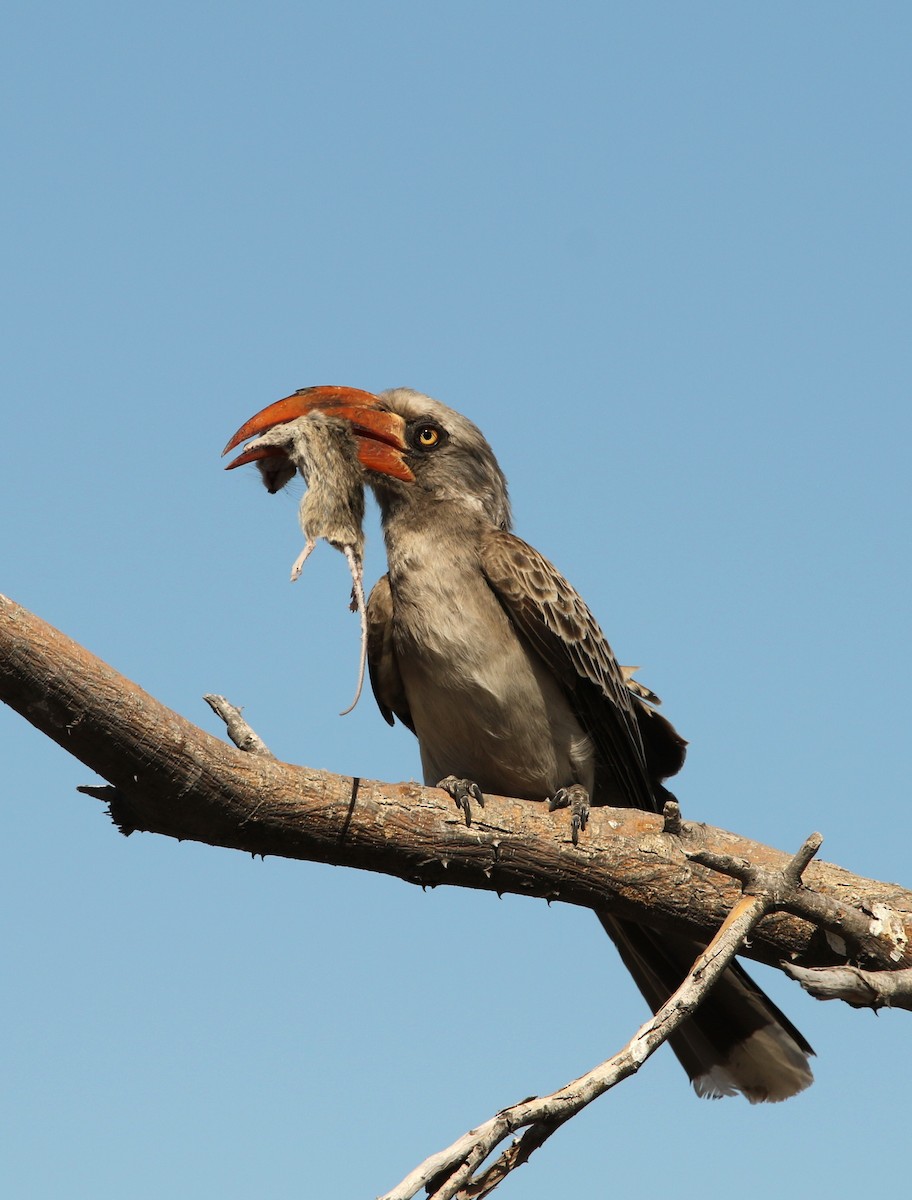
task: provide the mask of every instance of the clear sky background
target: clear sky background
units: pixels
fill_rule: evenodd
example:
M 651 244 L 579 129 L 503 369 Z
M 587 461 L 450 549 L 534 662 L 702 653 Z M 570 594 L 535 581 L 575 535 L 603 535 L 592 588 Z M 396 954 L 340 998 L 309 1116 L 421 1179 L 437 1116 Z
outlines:
M 368 695 L 347 718 L 358 654 L 344 559 L 321 546 L 293 588 L 287 572 L 300 547 L 295 495 L 267 496 L 253 470 L 224 475 L 218 452 L 250 413 L 302 385 L 415 386 L 465 412 L 485 430 L 511 481 L 518 531 L 556 562 L 591 604 L 622 661 L 637 663 L 693 747 L 676 791 L 687 814 L 792 850 L 815 828 L 826 836 L 823 857 L 867 875 L 912 884 L 908 790 L 910 537 L 910 6 L 897 3 L 257 3 L 57 4 L 12 2 L 0 41 L 4 109 L 2 215 L 4 467 L 0 586 L 193 721 L 219 732 L 200 695 L 225 692 L 283 759 L 393 781 L 419 775 L 417 748 L 407 731 L 389 731 Z M 1 1192 L 19 1198 L 372 1197 L 498 1106 L 559 1085 L 621 1046 L 644 1016 L 643 1004 L 591 914 L 557 905 L 443 889 L 427 893 L 385 877 L 116 833 L 99 804 L 74 792 L 92 773 L 3 709 Z M 909 1014 L 871 1015 L 813 1001 L 775 971 L 756 972 L 817 1048 L 815 1087 L 783 1106 L 698 1102 L 668 1050 L 562 1132 L 501 1190 L 504 1197 L 760 1195 L 781 1188 L 836 1196 L 900 1186 L 912 1064 Z M 382 544 L 371 516 L 368 576 L 382 572 Z

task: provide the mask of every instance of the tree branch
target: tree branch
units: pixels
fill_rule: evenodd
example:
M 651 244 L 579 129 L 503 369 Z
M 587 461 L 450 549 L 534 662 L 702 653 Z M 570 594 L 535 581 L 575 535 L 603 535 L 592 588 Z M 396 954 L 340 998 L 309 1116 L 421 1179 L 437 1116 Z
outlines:
M 912 969 L 889 971 L 868 971 L 852 966 L 825 968 L 805 968 L 783 963 L 783 969 L 811 995 L 820 1000 L 839 999 L 856 1008 L 869 1007 L 875 1010 L 885 1007 L 912 1010 Z
M 264 741 L 252 728 L 243 717 L 241 709 L 231 704 L 223 695 L 207 694 L 202 697 L 217 716 L 223 720 L 228 735 L 236 747 L 243 752 L 263 755 L 270 758 L 274 757 Z
M 735 905 L 706 949 L 700 954 L 680 986 L 650 1020 L 644 1023 L 623 1049 L 607 1061 L 549 1096 L 528 1098 L 500 1112 L 453 1143 L 450 1147 L 428 1158 L 380 1200 L 411 1200 L 423 1186 L 430 1194 L 430 1200 L 477 1200 L 490 1194 L 509 1173 L 525 1162 L 554 1132 L 594 1100 L 637 1071 L 699 1005 L 766 913 L 778 906 L 799 887 L 801 876 L 820 844 L 819 835 L 812 835 L 780 872 L 770 872 L 762 886 L 756 885 L 751 895 L 745 894 Z M 527 1131 L 479 1174 L 479 1168 L 501 1142 L 520 1129 Z
M 111 789 L 90 789 L 108 804 L 113 819 L 124 833 L 140 830 L 248 851 L 380 871 L 423 886 L 446 884 L 535 896 L 601 910 L 659 928 L 712 937 L 741 894 L 737 884 L 691 858 L 701 852 L 749 863 L 754 869 L 781 871 L 789 860 L 783 853 L 718 829 L 682 822 L 679 834 L 665 832 L 662 817 L 635 810 L 595 809 L 579 847 L 573 847 L 567 815 L 549 813 L 544 805 L 491 796 L 468 829 L 444 792 L 411 784 L 390 785 L 284 764 L 264 754 L 242 753 L 186 721 L 64 635 L 0 595 L 0 698 L 109 782 Z M 756 929 L 746 954 L 777 966 L 785 959 L 805 967 L 842 965 L 849 956 L 868 966 L 890 969 L 912 966 L 912 894 L 896 886 L 863 878 L 835 866 L 812 862 L 792 912 L 767 915 Z M 819 928 L 818 919 L 832 927 L 829 934 Z

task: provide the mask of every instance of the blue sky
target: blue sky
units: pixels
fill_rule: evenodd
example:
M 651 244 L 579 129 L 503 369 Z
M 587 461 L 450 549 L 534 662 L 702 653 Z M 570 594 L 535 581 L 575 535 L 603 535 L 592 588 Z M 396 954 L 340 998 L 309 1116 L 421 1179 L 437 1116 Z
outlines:
M 819 828 L 826 858 L 870 876 L 908 883 L 909 551 L 910 8 L 902 4 L 205 4 L 36 3 L 10 6 L 0 47 L 3 100 L 3 387 L 7 414 L 0 586 L 189 718 L 216 732 L 201 693 L 227 693 L 282 758 L 342 772 L 399 781 L 420 771 L 411 735 L 385 726 L 369 696 L 345 719 L 358 659 L 344 560 L 321 546 L 294 588 L 286 574 L 300 547 L 295 496 L 268 497 L 251 470 L 224 475 L 218 452 L 247 415 L 301 385 L 415 386 L 468 413 L 486 432 L 510 478 L 518 531 L 554 560 L 591 604 L 623 662 L 636 662 L 692 748 L 677 791 L 685 813 L 791 850 Z M 373 1196 L 496 1107 L 562 1083 L 622 1045 L 644 1015 L 640 999 L 590 914 L 520 899 L 416 888 L 378 876 L 116 833 L 97 804 L 74 792 L 91 774 L 4 709 L 3 898 L 3 1192 L 20 1198 Z M 900 1180 L 912 1056 L 906 1015 L 857 1013 L 812 1001 L 773 971 L 756 972 L 817 1048 L 815 1088 L 782 1107 L 698 1102 L 667 1051 L 576 1121 L 501 1189 L 503 1196 L 721 1194 L 747 1178 L 752 1195 L 789 1183 L 839 1195 Z M 376 516 L 371 516 L 368 576 L 383 570 Z

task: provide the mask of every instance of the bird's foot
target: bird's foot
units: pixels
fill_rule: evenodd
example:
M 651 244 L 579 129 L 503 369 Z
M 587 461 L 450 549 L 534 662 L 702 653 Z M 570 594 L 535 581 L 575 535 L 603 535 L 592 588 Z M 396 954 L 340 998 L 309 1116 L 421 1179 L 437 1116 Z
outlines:
M 554 811 L 561 808 L 569 807 L 571 811 L 571 829 L 573 845 L 578 845 L 579 833 L 585 830 L 590 813 L 589 795 L 586 789 L 580 784 L 574 784 L 569 787 L 559 789 L 549 801 L 549 811 Z
M 466 825 L 471 826 L 471 800 L 477 802 L 480 807 L 484 807 L 484 796 L 477 784 L 471 780 L 460 778 L 450 775 L 439 781 L 437 786 L 447 792 L 454 800 L 458 808 L 464 813 Z

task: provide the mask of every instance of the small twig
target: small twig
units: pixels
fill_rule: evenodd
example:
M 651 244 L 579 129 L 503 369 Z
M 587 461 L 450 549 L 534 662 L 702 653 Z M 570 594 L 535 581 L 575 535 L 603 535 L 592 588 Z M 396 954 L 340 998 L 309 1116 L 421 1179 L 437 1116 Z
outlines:
M 805 841 L 793 858 L 783 869 L 782 876 L 794 889 L 802 886 L 802 876 L 807 867 L 819 851 L 823 843 L 823 836 L 818 832 L 813 832 Z
M 670 835 L 680 837 L 683 831 L 683 824 L 680 806 L 677 800 L 671 799 L 665 802 L 662 813 L 663 819 L 663 832 Z
M 822 845 L 822 836 L 815 832 L 806 841 L 789 866 L 780 872 L 752 864 L 746 860 L 705 850 L 685 851 L 687 859 L 741 881 L 745 895 L 760 892 L 775 897 L 776 909 L 804 919 L 853 945 L 858 956 L 879 962 L 884 960 L 884 938 L 891 933 L 882 920 L 872 919 L 872 914 L 804 887 L 800 880 L 801 873 Z M 886 957 L 896 957 L 895 947 L 889 947 Z
M 689 860 L 739 880 L 745 895 L 762 894 L 774 901 L 777 907 L 794 901 L 796 891 L 801 885 L 801 877 L 807 866 L 819 850 L 823 842 L 822 834 L 813 833 L 806 840 L 791 861 L 783 869 L 775 870 L 752 864 L 746 860 L 706 850 L 684 851 Z
M 892 971 L 869 971 L 851 966 L 824 968 L 804 968 L 784 963 L 781 968 L 794 979 L 811 995 L 820 1000 L 841 1000 L 856 1008 L 868 1007 L 878 1011 L 882 1006 L 912 1010 L 912 969 Z
M 520 1165 L 560 1127 L 599 1096 L 636 1071 L 697 1007 L 763 916 L 778 905 L 777 896 L 798 879 L 819 845 L 809 839 L 781 872 L 767 872 L 770 893 L 756 892 L 739 900 L 677 990 L 619 1053 L 550 1096 L 525 1100 L 504 1110 L 422 1163 L 381 1200 L 410 1200 L 424 1187 L 432 1187 L 431 1200 L 473 1200 L 488 1195 L 514 1168 Z M 477 1179 L 473 1175 L 501 1141 L 521 1128 L 527 1132 L 504 1151 Z
M 243 718 L 241 709 L 231 704 L 225 697 L 215 694 L 205 694 L 203 698 L 214 712 L 224 721 L 228 735 L 240 751 L 275 758 L 262 739 Z

